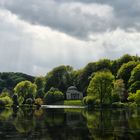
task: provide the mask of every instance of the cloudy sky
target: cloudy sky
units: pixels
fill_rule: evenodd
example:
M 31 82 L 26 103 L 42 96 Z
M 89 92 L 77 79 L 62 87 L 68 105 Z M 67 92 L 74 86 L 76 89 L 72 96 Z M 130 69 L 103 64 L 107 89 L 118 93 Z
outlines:
M 132 54 L 133 55 L 140 54 L 140 0 L 0 0 L 0 71 L 3 72 L 11 71 L 16 72 L 22 72 L 34 75 L 43 75 L 53 68 L 63 64 L 72 66 L 76 69 L 83 67 L 89 62 L 99 60 L 97 59 L 106 58 L 115 59 L 126 53 Z

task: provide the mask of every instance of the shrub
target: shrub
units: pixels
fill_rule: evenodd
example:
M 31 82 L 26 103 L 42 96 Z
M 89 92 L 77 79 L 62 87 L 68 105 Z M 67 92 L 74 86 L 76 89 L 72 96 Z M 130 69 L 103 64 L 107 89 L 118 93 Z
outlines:
M 139 88 L 140 90 L 140 81 L 137 81 L 132 84 L 131 85 L 129 89 L 129 91 L 135 93 Z
M 45 95 L 44 99 L 46 104 L 48 104 L 53 103 L 57 101 L 64 100 L 64 95 L 61 91 L 57 90 L 59 89 L 51 88 Z
M 132 102 L 135 101 L 135 93 L 129 93 L 128 100 L 128 101 Z
M 13 105 L 13 101 L 12 100 L 9 96 L 5 96 L 5 97 L 0 98 L 1 105 L 8 106 L 12 106 Z
M 43 104 L 43 100 L 40 98 L 36 98 L 35 100 L 35 104 L 38 105 L 42 105 Z
M 9 94 L 9 92 L 8 92 L 4 90 L 3 90 L 1 94 L 0 93 L 0 98 L 7 96 L 11 96 Z
M 136 94 L 135 95 L 135 102 L 138 104 L 140 104 L 140 90 L 137 90 Z
M 129 101 L 134 102 L 132 101 L 136 102 L 139 106 L 140 102 L 140 90 L 137 90 L 136 93 L 130 93 L 128 99 Z

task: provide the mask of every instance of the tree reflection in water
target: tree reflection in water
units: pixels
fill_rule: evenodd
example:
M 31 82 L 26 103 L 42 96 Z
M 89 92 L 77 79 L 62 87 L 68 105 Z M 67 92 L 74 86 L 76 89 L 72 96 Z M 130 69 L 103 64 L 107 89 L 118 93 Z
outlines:
M 91 111 L 80 109 L 65 110 L 59 109 L 48 109 L 44 110 L 40 109 L 39 110 L 35 110 L 28 108 L 24 109 L 12 110 L 13 109 L 5 110 L 0 110 L 0 139 L 27 139 L 41 140 L 45 139 L 50 140 L 92 140 L 96 140 L 100 139 L 107 140 L 120 139 L 124 140 L 135 139 L 139 139 L 140 131 L 140 110 L 135 109 L 131 110 L 95 110 Z
M 96 139 L 111 140 L 115 139 L 119 140 L 121 139 L 123 140 L 139 139 L 140 129 L 140 110 L 99 110 L 97 111 L 84 111 L 83 115 L 84 115 L 87 120 L 87 126 L 91 135 L 91 139 Z

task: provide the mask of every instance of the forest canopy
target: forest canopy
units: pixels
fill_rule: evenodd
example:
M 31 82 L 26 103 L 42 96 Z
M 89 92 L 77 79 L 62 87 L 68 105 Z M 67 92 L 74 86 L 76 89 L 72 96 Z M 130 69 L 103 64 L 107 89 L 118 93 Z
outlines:
M 78 90 L 84 94 L 84 100 L 85 104 L 92 103 L 111 104 L 114 102 L 127 102 L 131 99 L 132 95 L 138 95 L 140 88 L 140 57 L 136 55 L 137 56 L 133 56 L 126 54 L 121 57 L 115 60 L 106 59 L 102 59 L 98 61 L 89 63 L 83 68 L 76 70 L 70 66 L 62 65 L 54 68 L 50 71 L 44 76 L 32 76 L 25 74 L 21 73 L 7 72 L 9 73 L 3 72 L 0 73 L 0 92 L 2 95 L 5 91 L 9 94 L 4 98 L 12 98 L 14 103 L 18 104 L 19 98 L 21 96 L 25 99 L 22 99 L 22 103 L 28 103 L 32 104 L 40 102 L 38 104 L 48 103 L 60 100 L 64 100 L 66 96 L 66 92 L 69 86 L 76 86 Z M 25 95 L 24 91 L 27 91 L 27 89 L 34 89 L 32 94 L 32 90 L 28 90 L 29 97 Z M 54 89 L 53 91 L 52 93 L 52 89 Z M 3 104 L 2 102 L 1 100 L 1 104 Z

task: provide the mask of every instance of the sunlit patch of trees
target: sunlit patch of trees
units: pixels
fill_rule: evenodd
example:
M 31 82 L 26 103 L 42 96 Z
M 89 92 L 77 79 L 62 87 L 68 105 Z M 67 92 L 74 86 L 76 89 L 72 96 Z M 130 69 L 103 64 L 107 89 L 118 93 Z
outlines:
M 83 103 L 86 105 L 91 106 L 103 107 L 106 106 L 123 106 L 124 104 L 135 103 L 139 105 L 140 76 L 140 56 L 133 56 L 126 54 L 118 59 L 114 60 L 106 59 L 102 59 L 96 62 L 91 62 L 84 67 L 78 70 L 74 70 L 73 67 L 69 66 L 62 65 L 55 68 L 46 74 L 46 76 L 36 77 L 20 73 L 12 73 L 14 72 L 6 73 L 0 73 L 0 106 L 23 105 L 27 104 L 32 105 L 53 104 L 54 102 L 61 101 L 65 100 L 66 96 L 65 94 L 68 87 L 73 85 L 77 87 L 79 91 L 81 91 L 84 95 Z

